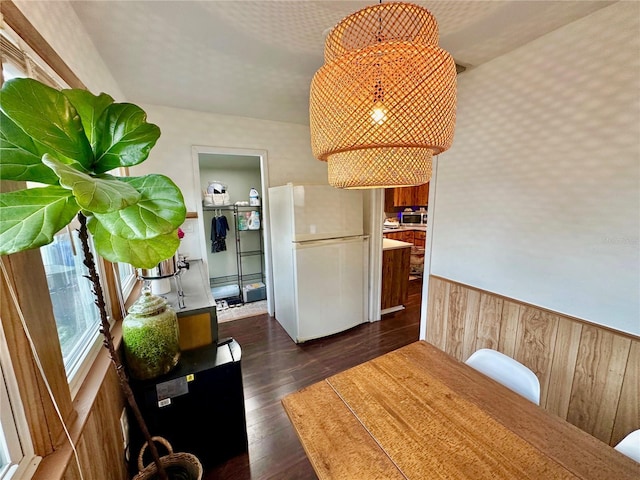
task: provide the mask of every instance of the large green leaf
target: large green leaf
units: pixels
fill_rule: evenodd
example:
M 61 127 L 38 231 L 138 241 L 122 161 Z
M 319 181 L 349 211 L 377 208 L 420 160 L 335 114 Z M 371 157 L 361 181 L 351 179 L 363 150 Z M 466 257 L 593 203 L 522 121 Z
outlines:
M 77 111 L 80 117 L 84 130 L 85 134 L 89 141 L 95 154 L 97 146 L 98 133 L 97 135 L 98 122 L 105 109 L 114 102 L 112 97 L 104 93 L 97 96 L 86 90 L 76 89 L 68 89 L 61 92 L 66 96 Z
M 58 186 L 48 186 L 46 187 L 21 190 L 0 194 L 0 255 L 9 254 L 37 247 L 51 243 L 54 235 L 71 221 L 79 210 L 71 191 Z
M 62 186 L 72 191 L 79 206 L 83 209 L 94 213 L 108 213 L 134 205 L 141 197 L 140 193 L 132 186 L 113 177 L 105 178 L 98 178 L 90 176 L 60 162 L 45 154 L 42 161 L 46 165 L 52 169 L 59 178 Z
M 0 108 L 12 121 L 28 135 L 40 143 L 51 149 L 50 153 L 55 156 L 62 156 L 75 160 L 85 167 L 89 167 L 93 161 L 93 152 L 84 131 L 81 120 L 76 110 L 69 101 L 61 92 L 32 79 L 24 78 L 16 78 L 5 82 L 0 93 L 1 97 Z
M 96 250 L 99 255 L 113 263 L 121 262 L 130 264 L 137 268 L 153 268 L 159 263 L 175 254 L 180 243 L 177 233 L 177 229 L 170 233 L 143 240 L 137 240 L 127 239 L 113 235 L 108 231 L 98 222 L 93 222 L 93 227 L 91 230 Z
M 180 189 L 167 176 L 153 174 L 140 177 L 122 177 L 121 180 L 132 186 L 141 194 L 141 198 L 135 205 L 107 214 L 95 214 L 95 219 L 89 221 L 89 227 L 92 228 L 92 221 L 99 221 L 105 229 L 113 235 L 128 239 L 147 239 L 176 230 L 185 220 L 186 210 Z
M 36 142 L 5 115 L 0 110 L 0 178 L 4 180 L 25 181 L 36 181 L 42 183 L 54 185 L 58 184 L 58 178 L 51 169 L 42 163 L 41 159 L 43 154 L 49 151 L 45 146 Z
M 93 169 L 96 173 L 103 173 L 120 166 L 126 167 L 136 165 L 142 162 L 148 157 L 150 149 L 154 146 L 160 135 L 160 129 L 155 125 L 146 122 L 146 113 L 136 105 L 124 103 L 117 103 L 109 106 L 104 112 L 98 123 L 96 133 L 97 140 L 96 153 L 96 159 Z

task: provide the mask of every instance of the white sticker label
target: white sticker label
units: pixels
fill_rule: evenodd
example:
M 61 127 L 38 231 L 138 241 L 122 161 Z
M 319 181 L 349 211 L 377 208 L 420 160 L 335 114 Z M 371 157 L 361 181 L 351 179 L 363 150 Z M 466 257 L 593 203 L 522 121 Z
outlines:
M 175 379 L 160 383 L 156 385 L 156 389 L 157 397 L 158 401 L 168 398 L 171 398 L 186 394 L 190 391 L 187 384 L 188 381 L 186 377 L 180 377 Z
M 162 400 L 161 399 L 158 403 L 158 406 L 161 408 L 167 406 L 171 404 L 171 398 L 166 398 Z

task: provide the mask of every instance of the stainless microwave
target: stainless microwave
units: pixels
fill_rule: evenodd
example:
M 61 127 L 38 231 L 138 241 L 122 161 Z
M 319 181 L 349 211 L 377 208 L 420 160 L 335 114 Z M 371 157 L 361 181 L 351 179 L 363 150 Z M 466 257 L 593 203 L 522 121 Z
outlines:
M 427 221 L 427 212 L 401 212 L 401 216 L 400 221 L 401 224 L 409 225 L 424 224 L 426 225 Z

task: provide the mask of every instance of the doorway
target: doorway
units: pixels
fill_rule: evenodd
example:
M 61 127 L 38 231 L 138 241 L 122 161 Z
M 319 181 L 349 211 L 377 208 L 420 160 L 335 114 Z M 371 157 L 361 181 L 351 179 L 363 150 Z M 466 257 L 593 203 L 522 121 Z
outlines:
M 430 217 L 426 215 L 426 209 L 430 202 L 431 190 L 429 183 L 415 187 L 389 188 L 384 191 L 385 198 L 383 207 L 379 211 L 384 220 L 381 230 L 383 234 L 383 280 L 382 302 L 384 307 L 382 311 L 383 319 L 393 316 L 395 312 L 406 309 L 410 309 L 421 312 L 426 308 L 427 296 L 423 294 L 425 285 L 428 281 L 428 269 L 425 261 L 427 241 L 430 230 L 428 222 Z
M 271 275 L 271 257 L 268 206 L 267 151 L 203 146 L 193 146 L 192 150 L 194 181 L 194 192 L 201 192 L 201 200 L 196 202 L 201 255 L 219 311 L 219 322 L 263 313 L 274 314 Z M 250 193 L 258 192 L 258 201 L 250 200 Z M 215 195 L 206 195 L 209 191 Z

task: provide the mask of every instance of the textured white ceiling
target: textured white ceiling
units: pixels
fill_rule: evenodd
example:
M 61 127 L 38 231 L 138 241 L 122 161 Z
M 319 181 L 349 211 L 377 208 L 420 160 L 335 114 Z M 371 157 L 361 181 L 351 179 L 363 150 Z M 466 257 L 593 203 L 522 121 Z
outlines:
M 323 62 L 324 32 L 346 16 L 376 2 L 327 0 L 321 1 L 302 0 L 292 1 L 267 0 L 255 1 L 111 1 L 72 1 L 73 7 L 111 72 L 129 101 L 233 115 L 308 124 L 308 97 L 311 78 Z M 499 1 L 432 0 L 414 2 L 427 8 L 436 16 L 440 30 L 440 46 L 451 52 L 457 63 L 473 68 L 613 2 L 584 0 L 536 1 L 515 0 Z

